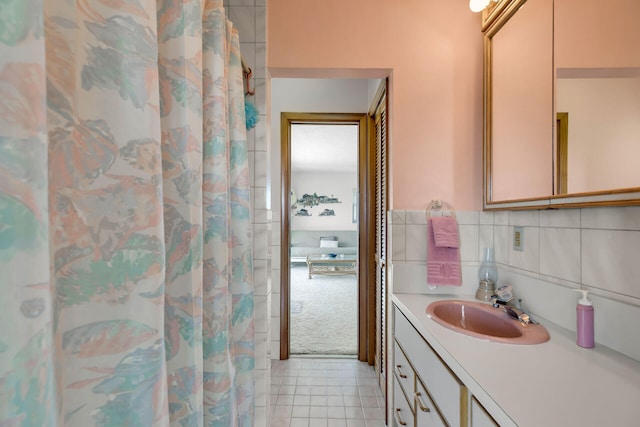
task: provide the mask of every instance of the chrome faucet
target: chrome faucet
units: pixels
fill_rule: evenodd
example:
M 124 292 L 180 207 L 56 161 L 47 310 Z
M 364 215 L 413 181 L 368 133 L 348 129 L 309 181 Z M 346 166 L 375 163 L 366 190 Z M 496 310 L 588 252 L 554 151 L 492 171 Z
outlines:
M 510 302 L 513 300 L 506 301 L 502 300 L 495 294 L 490 301 L 495 308 L 502 307 L 505 313 L 512 317 L 517 319 L 525 324 L 537 324 L 538 322 L 534 320 L 532 316 L 524 311 L 522 308 L 522 299 L 519 299 L 517 306 L 514 305 Z

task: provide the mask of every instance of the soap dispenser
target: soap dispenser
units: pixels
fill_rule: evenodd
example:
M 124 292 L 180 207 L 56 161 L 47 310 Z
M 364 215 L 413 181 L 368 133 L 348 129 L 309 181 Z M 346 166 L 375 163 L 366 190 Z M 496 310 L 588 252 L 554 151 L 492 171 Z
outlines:
M 588 291 L 586 290 L 574 289 L 578 292 L 582 292 L 582 298 L 579 299 L 576 309 L 577 315 L 577 345 L 586 348 L 590 348 L 594 347 L 594 311 L 592 302 L 588 297 Z

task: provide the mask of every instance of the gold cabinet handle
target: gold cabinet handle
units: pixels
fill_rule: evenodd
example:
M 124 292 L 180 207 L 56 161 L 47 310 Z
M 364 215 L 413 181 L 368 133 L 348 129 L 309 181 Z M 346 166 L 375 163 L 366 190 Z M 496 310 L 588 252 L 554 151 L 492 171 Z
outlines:
M 422 399 L 422 396 L 420 392 L 415 392 L 415 396 L 419 407 L 421 411 L 426 412 L 430 412 L 430 408 L 427 407 L 424 403 Z
M 398 424 L 403 426 L 407 425 L 406 421 L 403 420 L 401 414 L 400 415 L 401 410 L 400 408 L 396 408 L 395 413 L 396 420 Z
M 401 379 L 402 378 L 407 378 L 407 375 L 404 373 L 401 365 L 396 365 L 396 370 Z

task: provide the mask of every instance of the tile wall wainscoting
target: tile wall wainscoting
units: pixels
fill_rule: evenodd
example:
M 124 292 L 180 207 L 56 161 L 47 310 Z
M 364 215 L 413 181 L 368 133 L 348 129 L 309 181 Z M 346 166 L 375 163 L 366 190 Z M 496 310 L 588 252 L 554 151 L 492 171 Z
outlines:
M 271 279 L 272 213 L 268 202 L 267 177 L 269 149 L 267 144 L 266 59 L 266 0 L 224 0 L 225 12 L 239 32 L 241 51 L 244 60 L 252 70 L 251 89 L 255 89 L 255 95 L 247 97 L 259 110 L 259 118 L 256 127 L 248 131 L 249 161 L 252 165 L 250 179 L 253 204 L 252 211 L 254 254 L 255 349 L 255 368 L 256 404 L 255 427 L 264 427 L 268 426 L 268 410 L 270 406 L 270 382 L 271 356 L 270 351 L 271 333 L 269 325 L 271 316 Z
M 640 361 L 640 335 L 635 332 L 640 319 L 640 207 L 608 207 L 538 211 L 456 212 L 460 235 L 463 287 L 439 287 L 433 292 L 426 287 L 426 235 L 427 231 L 425 211 L 395 210 L 389 215 L 391 238 L 391 289 L 396 293 L 437 293 L 474 294 L 478 284 L 477 271 L 483 247 L 494 247 L 496 260 L 499 268 L 499 284 L 513 285 L 515 298 L 522 298 L 525 305 L 533 314 L 575 332 L 576 304 L 580 294 L 571 290 L 581 288 L 590 290 L 595 312 L 595 338 L 597 343 Z M 514 251 L 513 242 L 513 227 L 524 227 L 523 251 Z

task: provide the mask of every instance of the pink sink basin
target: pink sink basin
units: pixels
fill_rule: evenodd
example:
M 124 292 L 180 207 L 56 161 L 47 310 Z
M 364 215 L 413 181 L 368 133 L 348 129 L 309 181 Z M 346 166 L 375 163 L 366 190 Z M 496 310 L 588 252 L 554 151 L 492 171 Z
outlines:
M 488 304 L 479 302 L 458 300 L 443 300 L 428 304 L 426 311 L 427 315 L 436 322 L 445 327 L 460 333 L 484 340 L 512 344 L 539 344 L 547 341 L 551 338 L 545 327 L 540 324 L 526 324 L 507 315 L 502 308 L 495 308 Z

